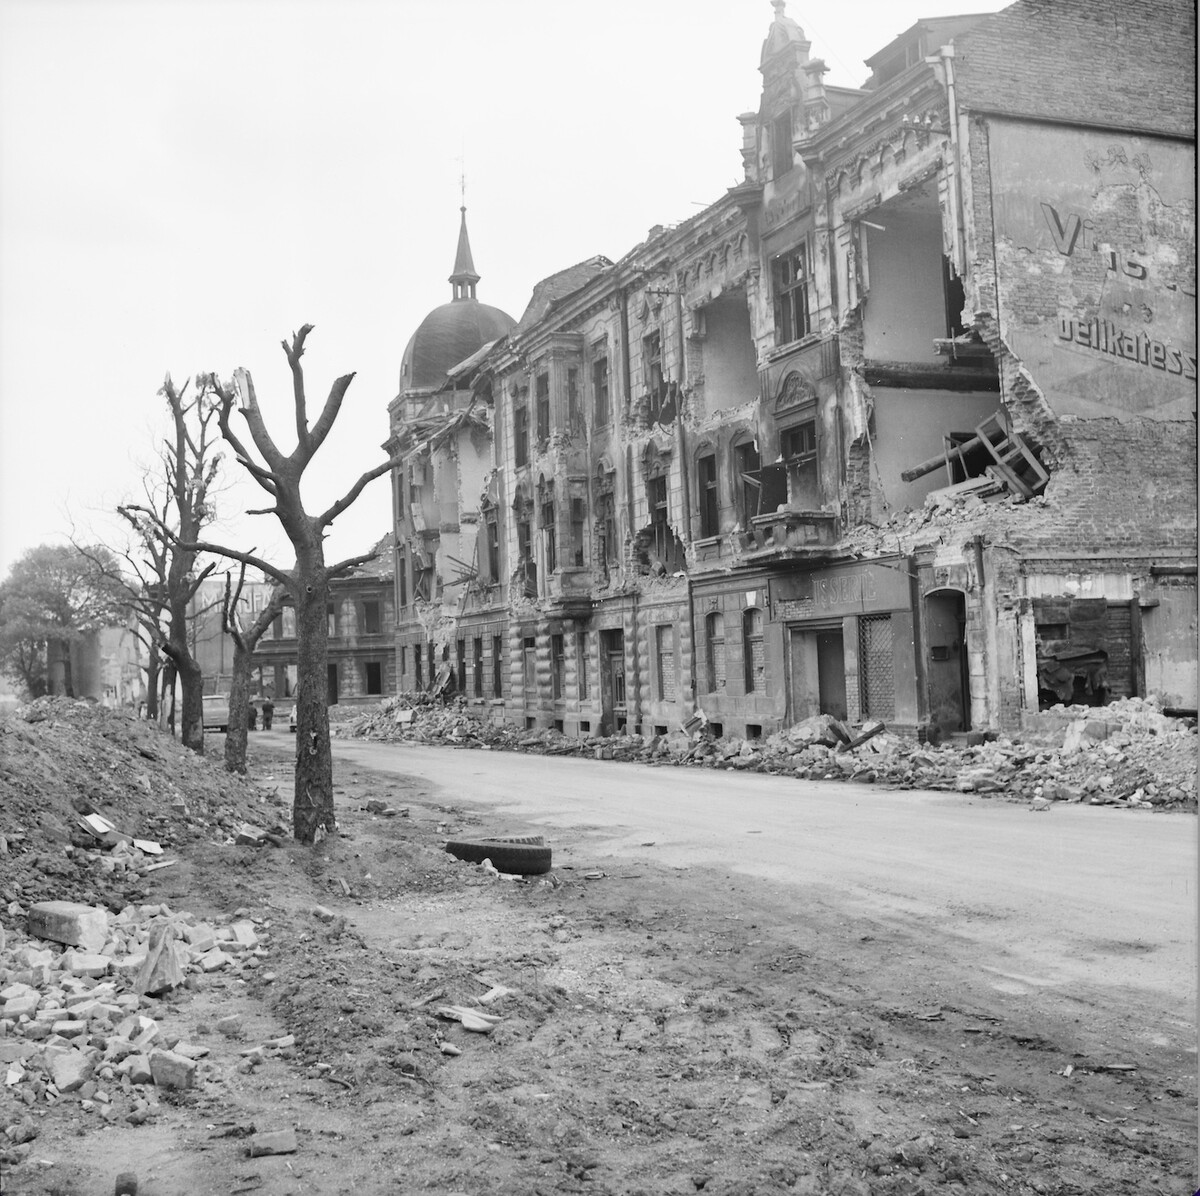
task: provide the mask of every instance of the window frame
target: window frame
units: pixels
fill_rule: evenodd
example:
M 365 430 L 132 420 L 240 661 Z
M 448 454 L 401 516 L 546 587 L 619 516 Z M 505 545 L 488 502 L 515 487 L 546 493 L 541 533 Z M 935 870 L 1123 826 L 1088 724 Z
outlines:
M 790 249 L 771 260 L 771 275 L 777 345 L 787 344 L 802 340 L 812 332 L 811 306 L 810 302 L 811 262 L 807 239 L 803 239 Z
M 697 456 L 697 488 L 700 528 L 700 538 L 711 538 L 720 534 L 720 510 L 717 453 L 713 450 L 702 453 Z M 705 477 L 707 469 L 711 469 L 711 477 Z
M 593 360 L 592 367 L 593 409 L 596 428 L 609 426 L 611 419 L 611 404 L 609 360 L 607 352 Z

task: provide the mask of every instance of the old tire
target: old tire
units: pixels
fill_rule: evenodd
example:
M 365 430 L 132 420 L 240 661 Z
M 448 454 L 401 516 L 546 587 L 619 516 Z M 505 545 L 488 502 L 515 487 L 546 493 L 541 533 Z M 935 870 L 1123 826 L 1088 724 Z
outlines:
M 485 840 L 451 841 L 446 843 L 445 850 L 460 860 L 477 864 L 488 858 L 499 872 L 518 875 L 541 875 L 550 872 L 552 855 L 550 848 L 542 844 L 513 842 L 504 840 Z

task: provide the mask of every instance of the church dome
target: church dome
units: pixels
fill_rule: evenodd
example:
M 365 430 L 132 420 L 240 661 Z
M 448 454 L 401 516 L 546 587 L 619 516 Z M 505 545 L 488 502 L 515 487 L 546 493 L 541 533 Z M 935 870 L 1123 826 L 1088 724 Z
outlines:
M 475 289 L 480 276 L 475 272 L 467 234 L 464 206 L 462 213 L 455 267 L 449 279 L 453 288 L 451 301 L 436 308 L 427 315 L 409 341 L 402 359 L 400 378 L 400 392 L 435 388 L 443 383 L 450 368 L 469 357 L 485 345 L 509 332 L 517 321 L 498 308 L 479 302 L 475 296 Z

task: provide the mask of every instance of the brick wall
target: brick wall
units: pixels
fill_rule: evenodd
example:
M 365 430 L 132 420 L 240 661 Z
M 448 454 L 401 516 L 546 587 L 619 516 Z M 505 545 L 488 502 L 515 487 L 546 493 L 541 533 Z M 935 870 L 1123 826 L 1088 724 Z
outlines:
M 1192 0 L 1021 0 L 955 39 L 955 73 L 961 107 L 1118 128 L 1155 130 L 1176 136 L 1195 137 L 1196 87 L 1195 5 Z

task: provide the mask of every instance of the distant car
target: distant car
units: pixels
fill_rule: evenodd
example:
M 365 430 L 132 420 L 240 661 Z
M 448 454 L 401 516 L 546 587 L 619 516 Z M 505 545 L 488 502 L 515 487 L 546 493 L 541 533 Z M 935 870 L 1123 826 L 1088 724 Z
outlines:
M 229 723 L 229 695 L 203 695 L 203 729 L 208 730 L 215 730 L 221 732 L 227 732 Z

